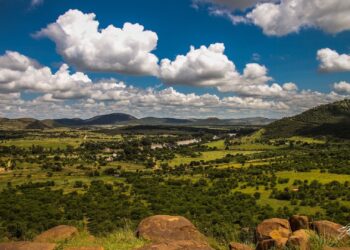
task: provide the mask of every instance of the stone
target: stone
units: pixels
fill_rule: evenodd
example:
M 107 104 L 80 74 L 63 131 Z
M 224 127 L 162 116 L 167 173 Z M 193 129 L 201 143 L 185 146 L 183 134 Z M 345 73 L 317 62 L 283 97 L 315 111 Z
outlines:
M 327 239 L 340 239 L 341 234 L 341 228 L 343 228 L 343 226 L 339 224 L 330 221 L 324 220 L 320 220 L 322 221 L 314 221 L 312 224 L 312 229 L 316 231 L 319 235 Z M 345 241 L 350 239 L 350 236 L 346 234 L 343 235 L 345 236 L 341 238 L 341 239 Z
M 150 241 L 154 243 L 160 243 L 174 241 L 195 241 L 195 242 L 208 245 L 206 238 L 202 235 L 190 221 L 185 218 L 181 216 L 156 215 L 147 218 L 141 221 L 136 231 L 136 235 Z
M 275 240 L 271 239 L 267 239 L 259 241 L 257 245 L 256 250 L 268 250 L 274 248 L 275 248 Z
M 207 245 L 199 243 L 194 241 L 181 240 L 179 241 L 172 241 L 159 243 L 155 243 L 144 246 L 134 250 L 213 250 L 212 248 Z
M 56 244 L 51 243 L 47 243 L 31 242 L 21 241 L 23 242 L 16 242 L 0 243 L 0 250 L 53 250 L 56 248 Z
M 256 231 L 256 236 L 257 242 L 268 239 L 277 239 L 284 238 L 288 239 L 292 232 L 291 233 L 290 225 L 288 220 L 276 218 L 271 218 L 273 219 L 267 219 L 265 220 L 257 226 Z
M 245 244 L 232 242 L 231 244 L 230 242 L 229 249 L 232 250 L 252 250 L 254 249 L 249 246 Z
M 99 246 L 90 246 L 88 247 L 72 247 L 64 248 L 64 250 L 104 250 L 104 248 Z
M 78 233 L 78 229 L 72 226 L 63 225 L 59 225 L 44 232 L 37 236 L 34 240 L 36 242 L 56 242 L 66 240 L 71 238 Z
M 292 248 L 296 248 L 300 250 L 311 250 L 310 235 L 310 233 L 303 229 L 301 229 L 294 232 L 293 233 L 288 240 L 287 245 L 287 246 Z
M 290 217 L 289 221 L 291 228 L 291 229 L 293 232 L 301 229 L 309 229 L 309 218 L 306 216 L 296 215 L 292 215 L 294 216 Z

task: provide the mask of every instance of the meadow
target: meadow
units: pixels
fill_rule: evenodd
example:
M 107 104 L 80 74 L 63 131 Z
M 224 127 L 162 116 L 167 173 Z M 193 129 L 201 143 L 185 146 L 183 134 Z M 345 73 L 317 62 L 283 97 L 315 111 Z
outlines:
M 297 137 L 274 139 L 265 139 L 260 131 L 249 136 L 239 135 L 233 137 L 222 132 L 218 134 L 199 133 L 170 135 L 166 133 L 160 135 L 107 133 L 96 130 L 58 129 L 43 131 L 23 131 L 13 138 L 4 138 L 0 143 L 0 241 L 30 239 L 43 230 L 62 223 L 78 226 L 82 233 L 71 241 L 63 243 L 60 247 L 77 246 L 91 234 L 96 235 L 96 241 L 90 243 L 102 245 L 107 249 L 114 249 L 117 243 L 125 249 L 132 249 L 145 243 L 133 237 L 132 232 L 141 219 L 153 214 L 185 215 L 209 238 L 216 249 L 223 249 L 232 240 L 249 241 L 252 237 L 241 232 L 240 228 L 254 228 L 263 218 L 286 217 L 296 213 L 308 215 L 313 219 L 329 219 L 345 224 L 350 220 L 350 193 L 349 188 L 350 141 L 336 139 Z M 179 146 L 176 142 L 187 139 L 197 139 L 197 143 Z M 165 147 L 152 149 L 152 145 L 161 143 Z

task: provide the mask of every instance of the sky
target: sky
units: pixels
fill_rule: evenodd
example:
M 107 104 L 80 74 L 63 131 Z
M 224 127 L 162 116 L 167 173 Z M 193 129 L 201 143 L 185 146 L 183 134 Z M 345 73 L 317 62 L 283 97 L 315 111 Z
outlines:
M 107 1 L 103 0 L 0 0 L 0 117 L 33 117 L 38 119 L 70 117 L 88 118 L 95 115 L 122 112 L 139 117 L 153 116 L 158 117 L 201 118 L 211 117 L 226 118 L 235 118 L 259 116 L 278 118 L 296 114 L 318 105 L 350 98 L 350 5 L 350 1 L 336 0 L 150 0 Z

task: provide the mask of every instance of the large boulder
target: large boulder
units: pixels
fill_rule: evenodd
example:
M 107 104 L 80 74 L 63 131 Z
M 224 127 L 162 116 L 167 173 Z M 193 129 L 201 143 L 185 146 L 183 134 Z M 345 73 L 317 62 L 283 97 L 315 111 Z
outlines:
M 66 240 L 71 238 L 78 233 L 78 229 L 72 226 L 63 225 L 59 225 L 44 232 L 37 236 L 34 240 L 36 242 L 56 242 Z
M 137 249 L 135 250 L 214 250 L 207 245 L 206 245 L 192 241 L 183 240 L 181 241 L 172 241 L 159 243 L 155 243 L 147 245 Z
M 268 239 L 277 239 L 286 238 L 288 239 L 292 232 L 288 220 L 277 218 L 273 218 L 271 219 L 267 219 L 265 220 L 257 226 L 256 231 L 256 237 L 257 241 L 260 241 Z
M 297 215 L 293 215 L 289 220 L 290 225 L 293 232 L 302 229 L 309 229 L 309 218 L 306 216 Z
M 64 250 L 104 250 L 104 248 L 99 246 L 90 246 L 88 247 L 72 247 L 64 248 Z
M 330 221 L 324 220 L 320 220 L 322 221 L 314 221 L 312 224 L 312 228 L 321 236 L 327 239 L 340 239 L 345 241 L 350 239 L 350 236 L 346 234 L 345 233 L 341 239 L 341 229 L 344 227 L 341 225 Z
M 50 243 L 44 243 L 32 242 L 28 242 L 22 241 L 24 242 L 16 242 L 0 243 L 0 250 L 53 250 L 56 248 L 56 244 Z
M 266 240 L 262 240 L 257 243 L 257 245 L 256 250 L 267 250 L 272 249 L 276 247 L 276 243 L 275 240 L 271 239 L 264 239 Z
M 138 227 L 136 232 L 137 236 L 151 241 L 155 243 L 164 242 L 186 240 L 194 241 L 200 243 L 207 244 L 207 240 L 196 228 L 190 221 L 185 218 L 181 216 L 155 215 L 142 220 Z
M 165 249 L 174 250 L 212 250 L 209 245 L 204 235 L 199 232 L 196 228 L 190 221 L 183 217 L 179 216 L 158 215 L 147 218 L 141 221 L 136 231 L 136 236 L 143 238 L 152 242 L 152 244 L 145 246 L 138 250 L 161 250 Z
M 249 246 L 245 244 L 233 242 L 231 244 L 230 242 L 229 249 L 232 250 L 252 250 L 254 249 Z
M 288 240 L 287 245 L 289 247 L 293 249 L 306 250 L 311 250 L 310 233 L 307 231 L 303 229 L 301 229 L 294 232 L 293 233 Z

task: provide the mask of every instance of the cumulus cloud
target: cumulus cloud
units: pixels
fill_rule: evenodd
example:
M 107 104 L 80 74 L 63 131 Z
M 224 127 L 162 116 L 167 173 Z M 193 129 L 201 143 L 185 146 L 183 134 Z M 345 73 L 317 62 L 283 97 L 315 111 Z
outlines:
M 326 48 L 319 50 L 317 53 L 317 58 L 320 62 L 320 66 L 319 67 L 321 71 L 326 72 L 335 72 L 350 71 L 350 55 L 346 54 L 340 54 L 338 53 L 334 50 L 327 48 Z
M 343 81 L 341 82 L 337 83 L 336 82 L 333 86 L 334 89 L 337 93 L 346 94 L 350 95 L 350 83 Z
M 216 43 L 209 46 L 210 47 L 202 46 L 196 49 L 192 46 L 186 55 L 178 55 L 174 61 L 167 59 L 162 59 L 160 67 L 160 76 L 163 82 L 169 85 L 178 85 L 176 84 L 204 87 L 214 87 L 223 92 L 233 92 L 236 94 L 246 96 L 274 96 L 283 95 L 290 89 L 281 87 L 278 83 L 269 84 L 273 79 L 268 75 L 268 71 L 265 66 L 255 63 L 250 63 L 246 65 L 242 75 L 238 72 L 234 64 L 224 53 L 225 48 L 224 44 Z
M 245 1 L 219 0 L 193 0 L 193 4 L 196 8 L 204 4 L 209 5 L 208 10 L 211 15 L 220 16 L 229 19 L 233 24 L 246 23 L 252 23 L 262 28 L 263 32 L 267 35 L 272 36 L 281 36 L 293 33 L 298 32 L 302 29 L 309 28 L 316 28 L 332 34 L 338 33 L 344 31 L 350 30 L 350 2 L 342 0 L 332 0 L 328 1 L 312 0 L 249 0 Z
M 17 52 L 9 51 L 0 57 L 0 115 L 10 117 L 30 116 L 43 118 L 64 117 L 89 117 L 99 114 L 115 111 L 130 113 L 137 116 L 153 116 L 194 117 L 216 116 L 221 117 L 236 117 L 260 115 L 267 116 L 284 116 L 288 114 L 294 114 L 317 105 L 349 97 L 348 87 L 347 83 L 334 84 L 334 92 L 324 93 L 313 91 L 298 90 L 294 83 L 287 83 L 281 86 L 277 84 L 267 85 L 271 78 L 267 76 L 267 70 L 264 66 L 253 64 L 248 64 L 242 74 L 236 73 L 233 62 L 225 61 L 231 71 L 230 76 L 234 76 L 244 80 L 245 84 L 234 85 L 235 95 L 222 97 L 212 94 L 181 93 L 173 87 L 168 87 L 161 89 L 154 87 L 145 89 L 136 87 L 114 79 L 103 79 L 95 82 L 82 72 L 71 73 L 68 66 L 64 64 L 54 73 L 49 67 L 41 65 L 36 61 Z M 196 55 L 193 60 L 197 67 L 193 67 L 185 60 L 185 65 L 191 68 L 193 79 L 196 80 L 197 73 L 207 81 L 207 76 L 203 73 L 209 65 L 205 63 L 210 56 L 202 61 Z M 225 87 L 226 77 L 220 70 L 215 70 L 209 74 L 209 83 L 215 82 L 217 77 Z M 35 92 L 38 97 L 32 100 L 24 100 L 21 95 L 28 92 Z M 216 45 L 211 47 L 212 52 L 223 52 L 223 45 Z M 207 53 L 209 48 L 202 48 Z M 182 68 L 181 63 L 176 72 Z M 197 82 L 200 87 L 202 82 Z M 198 68 L 198 64 L 204 66 Z
M 36 37 L 47 37 L 55 42 L 59 54 L 64 58 L 66 62 L 74 66 L 80 70 L 114 72 L 135 75 L 156 75 L 158 70 L 158 59 L 155 55 L 151 53 L 157 46 L 158 37 L 156 33 L 151 31 L 145 30 L 143 26 L 138 24 L 125 23 L 121 29 L 111 25 L 103 29 L 99 29 L 99 24 L 94 13 L 85 14 L 78 10 L 70 10 L 59 17 L 55 23 L 50 24 L 45 28 L 35 34 Z
M 341 0 L 324 1 L 316 0 L 281 0 L 281 3 L 266 3 L 258 4 L 247 16 L 254 24 L 262 28 L 264 33 L 268 35 L 281 36 L 300 31 L 299 29 L 313 27 L 318 28 L 328 33 L 335 34 L 350 29 L 350 2 Z

